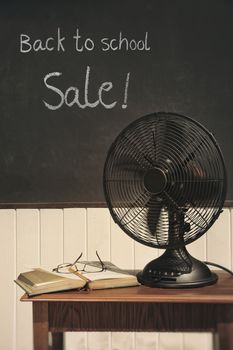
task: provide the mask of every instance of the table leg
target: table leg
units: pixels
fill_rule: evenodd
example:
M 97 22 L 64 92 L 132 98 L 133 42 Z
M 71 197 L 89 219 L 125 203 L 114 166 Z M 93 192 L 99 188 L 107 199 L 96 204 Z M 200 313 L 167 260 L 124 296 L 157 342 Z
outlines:
M 59 333 L 55 332 L 56 333 L 52 333 L 52 350 L 63 350 L 63 333 Z
M 34 350 L 48 350 L 48 302 L 34 302 L 33 305 L 33 334 L 34 346 Z
M 219 337 L 219 346 L 220 350 L 232 350 L 233 348 L 233 323 L 220 323 L 219 325 L 218 323 L 217 329 Z

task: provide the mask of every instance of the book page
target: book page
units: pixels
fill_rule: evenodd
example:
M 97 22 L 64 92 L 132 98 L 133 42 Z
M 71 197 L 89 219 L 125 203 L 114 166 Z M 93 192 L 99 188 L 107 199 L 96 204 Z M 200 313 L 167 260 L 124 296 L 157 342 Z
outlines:
M 106 279 L 114 279 L 127 278 L 131 278 L 135 276 L 133 276 L 124 274 L 111 271 L 107 270 L 106 271 L 89 273 L 83 273 L 83 275 L 91 281 L 101 280 Z
M 116 266 L 116 265 L 109 261 L 103 261 L 103 263 L 106 269 L 114 272 L 123 273 L 127 275 L 130 274 L 127 271 L 123 270 L 120 268 Z M 102 268 L 100 261 L 80 261 L 80 264 L 89 266 L 96 267 L 100 269 Z
M 53 272 L 51 267 L 46 267 L 46 269 L 43 265 L 43 267 L 33 269 L 36 270 L 45 270 L 49 272 L 51 274 L 55 275 L 55 276 L 64 278 L 69 279 L 77 279 L 75 280 L 79 279 L 81 280 L 82 278 L 77 275 L 73 273 L 58 273 L 54 271 Z

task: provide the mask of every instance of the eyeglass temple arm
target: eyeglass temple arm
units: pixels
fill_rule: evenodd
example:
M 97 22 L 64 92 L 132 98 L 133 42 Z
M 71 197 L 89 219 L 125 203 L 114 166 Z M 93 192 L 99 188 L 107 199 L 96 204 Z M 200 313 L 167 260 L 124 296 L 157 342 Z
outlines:
M 105 265 L 101 259 L 99 255 L 97 250 L 96 249 L 96 254 L 100 262 L 103 269 L 106 269 Z M 81 253 L 78 257 L 73 263 L 72 265 L 74 265 L 79 261 L 83 254 L 82 251 Z
M 96 254 L 100 262 L 103 269 L 106 269 L 105 265 L 101 259 L 96 249 Z
M 74 262 L 72 265 L 74 265 L 78 262 L 81 257 L 82 257 L 83 253 L 81 251 L 81 253 L 78 257 Z

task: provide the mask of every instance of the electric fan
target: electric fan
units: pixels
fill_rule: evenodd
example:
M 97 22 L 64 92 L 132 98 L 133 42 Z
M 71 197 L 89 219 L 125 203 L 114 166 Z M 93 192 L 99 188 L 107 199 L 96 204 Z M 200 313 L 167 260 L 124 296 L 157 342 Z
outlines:
M 142 271 L 138 273 L 137 277 L 140 283 L 153 287 L 171 287 L 175 288 L 190 287 L 197 287 L 215 283 L 217 279 L 217 275 L 211 271 L 204 263 L 196 259 L 189 254 L 185 246 L 199 238 L 211 227 L 222 211 L 226 193 L 226 172 L 222 153 L 213 135 L 203 126 L 193 119 L 178 114 L 161 112 L 148 115 L 138 119 L 126 127 L 119 135 L 109 149 L 104 167 L 103 182 L 106 201 L 111 214 L 114 220 L 124 232 L 137 241 L 148 246 L 166 249 L 161 256 L 148 263 Z

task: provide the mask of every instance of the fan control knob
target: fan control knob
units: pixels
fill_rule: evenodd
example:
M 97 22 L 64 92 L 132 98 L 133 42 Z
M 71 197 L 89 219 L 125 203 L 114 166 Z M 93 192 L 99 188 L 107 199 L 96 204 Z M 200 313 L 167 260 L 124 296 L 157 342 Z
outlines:
M 167 180 L 165 172 L 159 168 L 155 167 L 157 168 L 153 168 L 147 171 L 144 176 L 144 185 L 147 191 L 148 191 L 153 194 L 157 194 L 161 193 L 165 189 L 167 182 Z

